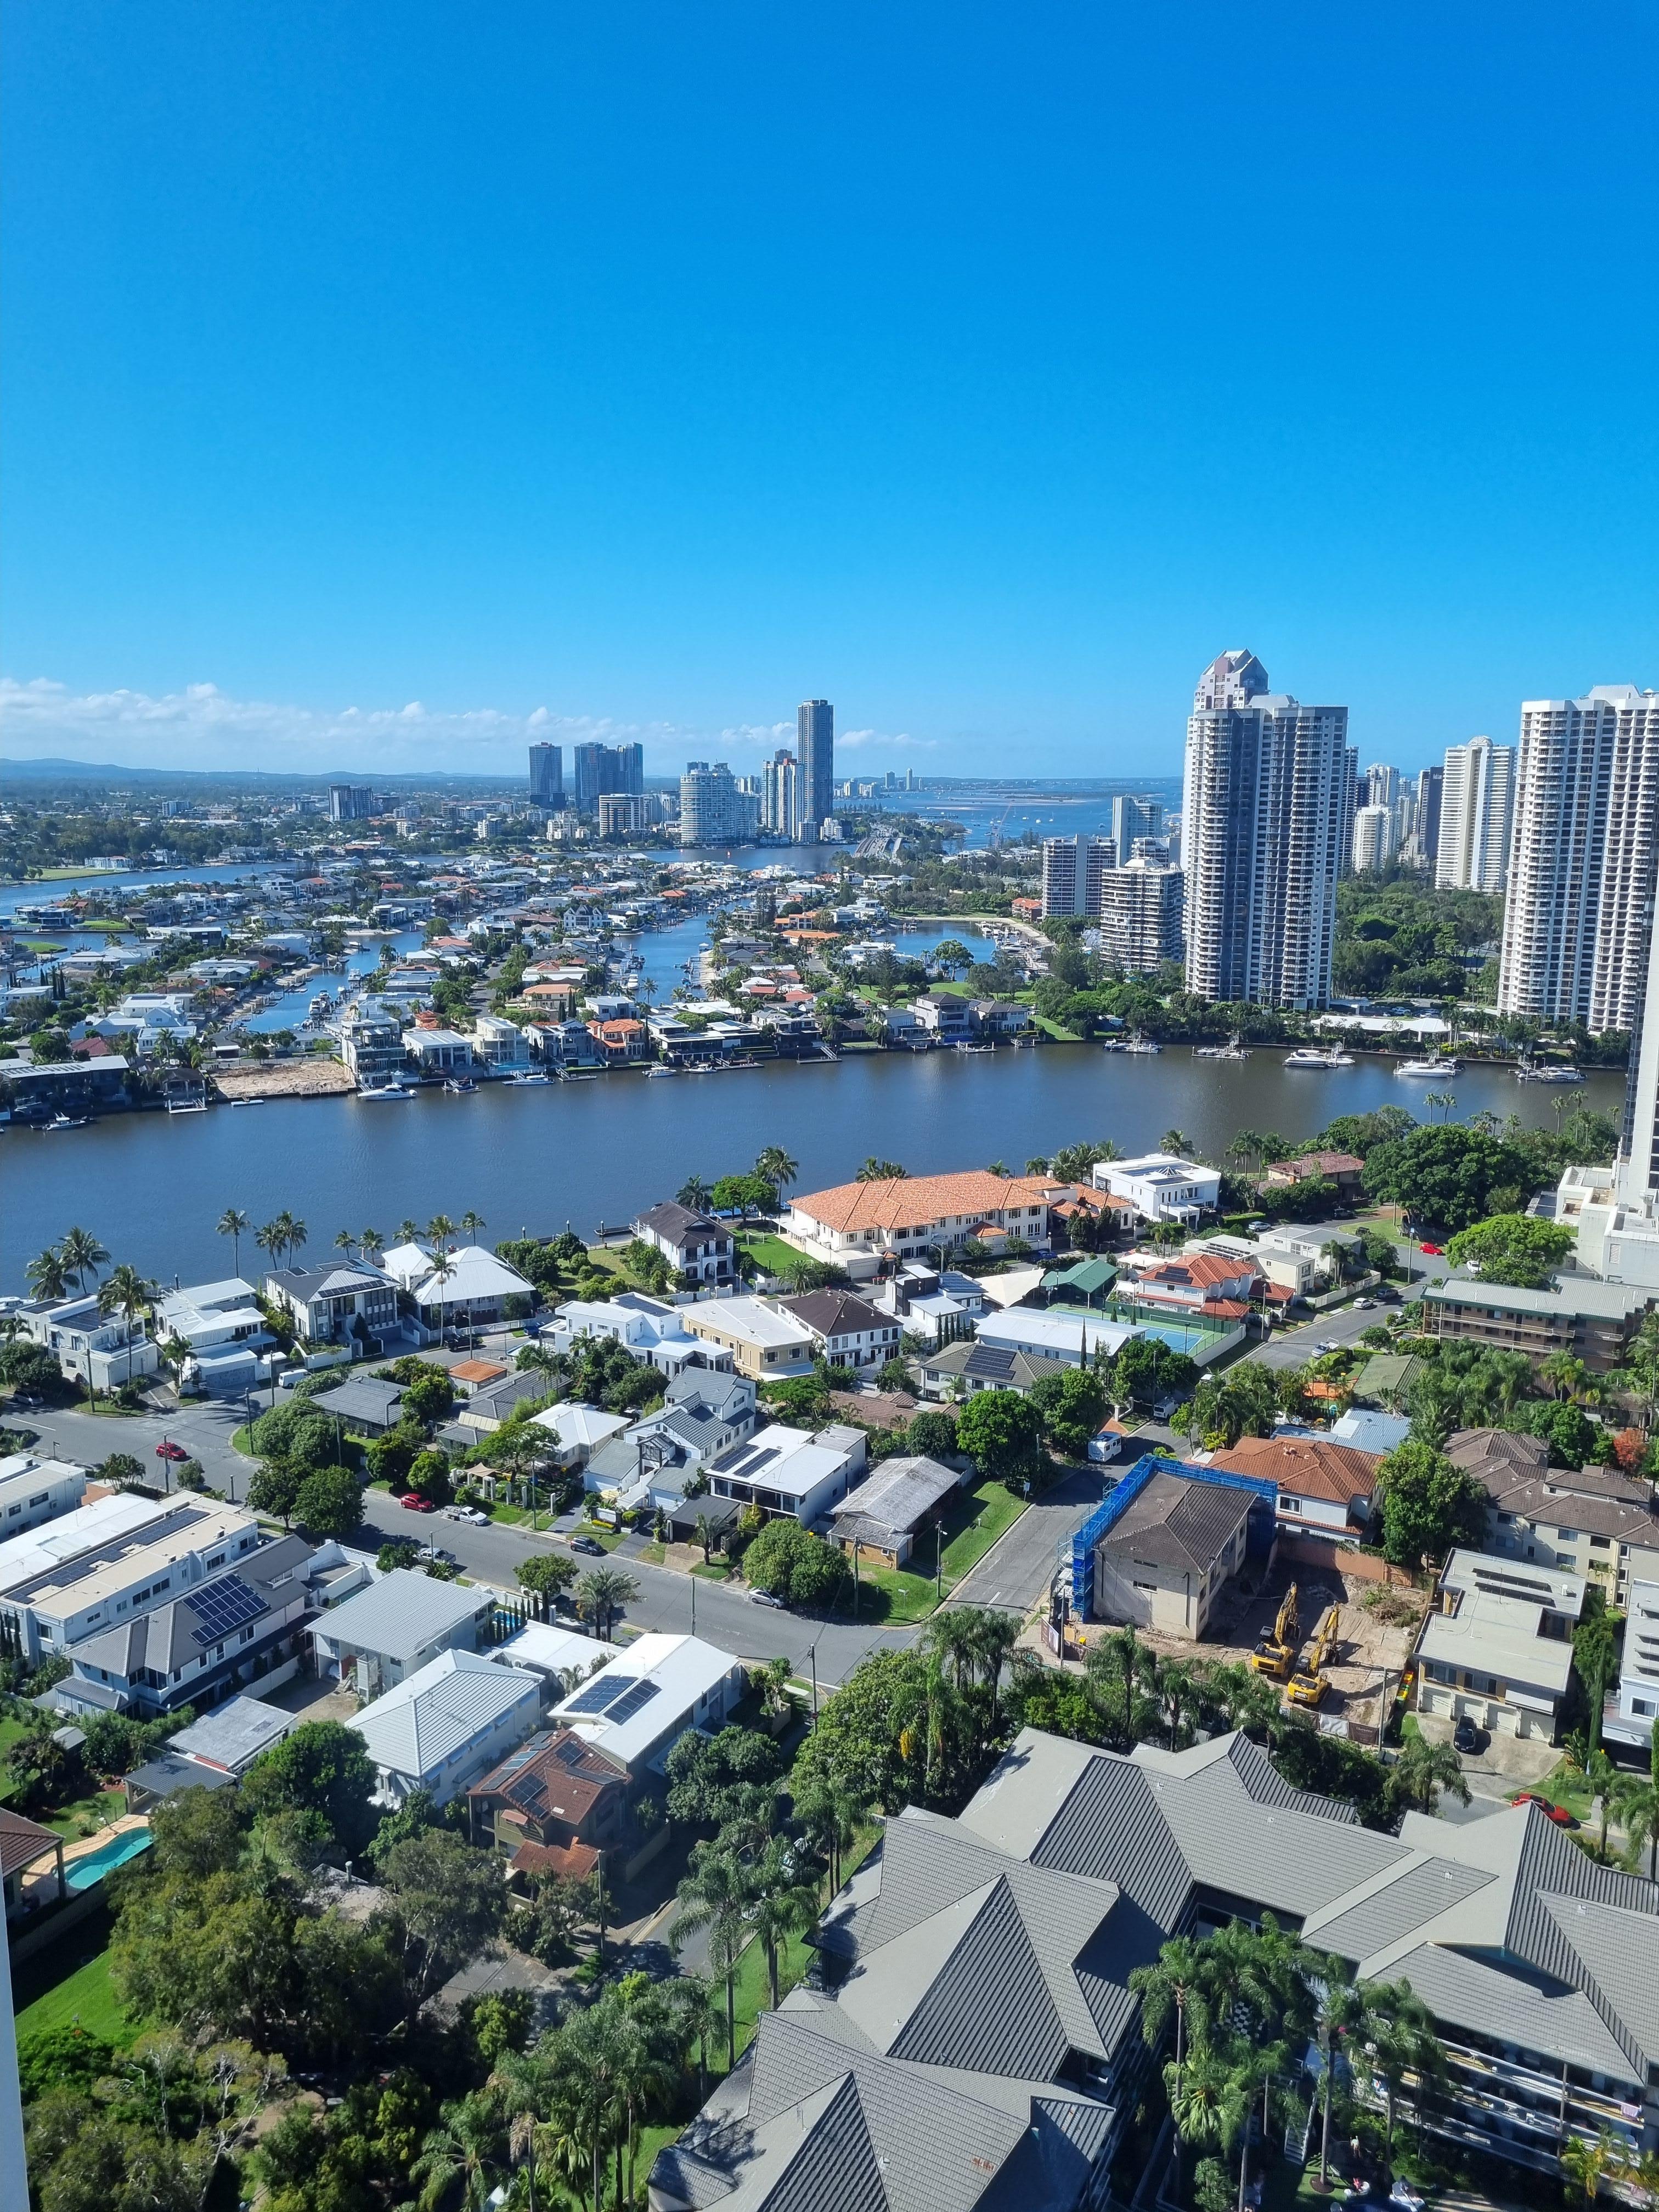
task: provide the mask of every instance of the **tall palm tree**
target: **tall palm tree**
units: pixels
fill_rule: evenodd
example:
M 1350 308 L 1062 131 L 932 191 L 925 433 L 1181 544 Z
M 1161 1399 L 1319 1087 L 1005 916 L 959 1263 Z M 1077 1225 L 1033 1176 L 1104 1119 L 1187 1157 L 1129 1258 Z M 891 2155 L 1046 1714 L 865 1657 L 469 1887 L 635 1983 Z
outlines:
M 110 1254 L 90 1232 L 78 1227 L 71 1227 L 63 1239 L 60 1250 L 66 1273 L 73 1276 L 77 1290 L 84 1290 L 86 1275 L 94 1274 L 109 1263 Z
M 755 1172 L 775 1190 L 781 1203 L 784 1189 L 799 1177 L 799 1164 L 780 1146 L 773 1145 L 763 1148 L 755 1163 Z
M 233 1271 L 240 1278 L 240 1238 L 249 1228 L 249 1217 L 246 1212 L 233 1207 L 225 1209 L 216 1224 L 216 1233 L 229 1237 L 233 1242 Z
M 815 1888 L 797 1880 L 793 1851 L 785 1838 L 775 1837 L 749 1871 L 751 1901 L 749 1923 L 765 1951 L 771 2008 L 775 2012 L 781 2001 L 779 1984 L 779 1952 L 788 1939 L 811 1927 L 817 1915 L 817 1903 Z
M 129 1361 L 128 1382 L 131 1382 L 136 1346 L 132 1333 L 135 1321 L 149 1310 L 159 1293 L 157 1285 L 141 1276 L 130 1264 L 124 1262 L 115 1267 L 99 1289 L 98 1302 L 100 1314 L 121 1313 L 127 1331 Z
M 365 1260 L 373 1263 L 378 1263 L 385 1250 L 385 1240 L 374 1228 L 366 1228 L 360 1232 L 357 1241 Z
M 357 1241 L 352 1231 L 342 1229 L 337 1235 L 334 1240 L 335 1248 L 346 1253 L 349 1258 L 355 1257 Z
M 405 1217 L 399 1224 L 395 1233 L 397 1241 L 400 1244 L 417 1243 L 420 1236 L 418 1226 L 412 1218 Z
M 1169 1939 L 1161 1948 L 1157 1960 L 1131 1969 L 1127 1986 L 1141 2001 L 1143 2037 L 1149 2048 L 1156 2049 L 1162 2042 L 1172 2016 L 1175 2023 L 1175 2057 L 1170 2074 L 1172 2104 L 1181 2096 L 1188 2039 L 1200 2039 L 1209 2027 L 1204 1955 L 1198 1943 L 1187 1936 Z M 1176 2154 L 1179 2163 L 1182 2138 L 1177 2135 Z
M 991 1720 L 994 1729 L 999 1723 L 1000 1712 L 1000 1695 L 1002 1678 L 1016 1645 L 1022 1625 L 1016 1615 L 987 1607 L 977 1608 L 973 1650 L 981 1677 L 990 1693 Z
M 676 1194 L 678 1203 L 694 1212 L 705 1212 L 712 1201 L 712 1188 L 702 1176 L 694 1174 L 687 1178 Z
M 270 1264 L 273 1269 L 280 1268 L 282 1263 L 283 1232 L 280 1218 L 274 1218 L 255 1230 L 254 1237 L 256 1247 L 266 1253 Z
M 594 1620 L 596 1636 L 608 1641 L 617 1614 L 640 1595 L 635 1580 L 623 1571 L 608 1565 L 595 1568 L 583 1576 L 574 1587 L 578 1607 Z
M 1445 2059 L 1432 2014 L 1406 1981 L 1364 1984 L 1368 2015 L 1364 2039 L 1355 2055 L 1358 2069 L 1384 2103 L 1386 2119 L 1386 2160 L 1390 2173 L 1398 2100 L 1408 2079 L 1415 2076 L 1419 2111 L 1424 2088 L 1445 2070 Z
M 712 1843 L 701 1843 L 694 1849 L 690 1867 L 676 1892 L 678 1911 L 669 1930 L 670 1943 L 676 1948 L 689 1935 L 707 1929 L 710 1962 L 725 1985 L 728 2071 L 736 2064 L 734 1977 L 737 1962 L 749 1938 L 750 1890 L 745 1871 L 733 1855 L 721 1851 Z
M 1626 1832 L 1628 1851 L 1632 1862 L 1638 1864 L 1644 1844 L 1649 1853 L 1648 1877 L 1650 1881 L 1659 1880 L 1659 1727 L 1651 1735 L 1650 1774 L 1646 1780 L 1633 1773 L 1622 1774 L 1612 1790 L 1614 1808 Z
M 69 1273 L 59 1249 L 49 1246 L 28 1263 L 23 1272 L 36 1299 L 45 1302 L 62 1300 L 69 1294 Z
M 696 2045 L 700 2106 L 707 2099 L 708 2040 L 720 2015 L 714 1984 L 705 1978 L 696 1974 L 681 1974 L 663 1986 L 683 2049 L 688 2052 L 694 2040 Z
M 1227 2151 L 1248 2120 L 1249 2091 L 1222 2052 L 1207 2044 L 1198 2044 L 1184 2068 L 1166 2067 L 1164 2077 L 1170 2095 L 1171 2111 L 1181 2140 L 1200 2150 Z
M 1338 2048 L 1342 2044 L 1352 2050 L 1366 2023 L 1367 2011 L 1364 1996 L 1354 1978 L 1351 1966 L 1334 1954 L 1320 1961 L 1315 1991 L 1316 2002 L 1316 2029 L 1322 2061 L 1322 2142 L 1318 2185 L 1322 2194 L 1328 2187 L 1328 2158 L 1334 2082 Z
M 441 1255 L 455 1236 L 455 1225 L 447 1216 L 441 1212 L 434 1217 L 428 1225 L 426 1233 L 428 1240 Z
M 284 1248 L 289 1261 L 307 1240 L 307 1232 L 305 1222 L 284 1210 L 283 1218 L 284 1224 Z
M 487 2118 L 470 2100 L 463 2099 L 443 2108 L 442 2124 L 425 2135 L 421 2153 L 410 2167 L 410 2178 L 419 2185 L 418 2202 L 425 2212 L 433 2211 L 459 2186 L 463 2206 L 481 2207 L 489 2191 L 489 2152 L 490 2131 Z
M 460 1230 L 470 1237 L 476 1238 L 477 1233 L 486 1225 L 484 1218 L 474 1210 L 469 1209 L 460 1217 Z

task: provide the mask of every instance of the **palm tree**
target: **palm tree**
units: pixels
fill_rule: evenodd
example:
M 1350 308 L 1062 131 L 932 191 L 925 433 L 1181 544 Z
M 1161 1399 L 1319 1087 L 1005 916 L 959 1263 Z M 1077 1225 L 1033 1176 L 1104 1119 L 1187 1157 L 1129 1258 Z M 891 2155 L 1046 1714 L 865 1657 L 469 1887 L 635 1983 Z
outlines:
M 426 1234 L 428 1238 L 441 1255 L 444 1253 L 449 1242 L 455 1236 L 455 1225 L 446 1214 L 439 1213 L 428 1223 Z
M 1248 2118 L 1249 2091 L 1243 2079 L 1220 2052 L 1206 2044 L 1199 2044 L 1183 2069 L 1168 2066 L 1164 2073 L 1179 2138 L 1202 2150 L 1228 2150 Z
M 1194 1150 L 1194 1139 L 1177 1127 L 1172 1127 L 1164 1132 L 1159 1141 L 1159 1150 L 1182 1158 L 1189 1157 Z
M 1409 1738 L 1402 1747 L 1389 1778 L 1395 1795 L 1405 1803 L 1427 1814 L 1434 1812 L 1441 1791 L 1449 1791 L 1466 1805 L 1469 1801 L 1469 1790 L 1455 1751 L 1449 1741 L 1433 1742 L 1419 1735 Z
M 719 2018 L 719 2007 L 713 1983 L 696 1974 L 683 1974 L 665 1984 L 665 1993 L 672 2010 L 675 2026 L 684 2049 L 689 2051 L 693 2040 L 696 2043 L 700 2105 L 707 2100 L 708 2039 Z
M 1338 2044 L 1352 2041 L 1366 2023 L 1366 2002 L 1348 1962 L 1332 1954 L 1319 1963 L 1316 1987 L 1317 2039 L 1322 2059 L 1322 2144 L 1318 2186 L 1322 2193 L 1328 2189 L 1328 2154 L 1334 2083 Z
M 484 1218 L 474 1210 L 469 1208 L 460 1218 L 460 1229 L 469 1237 L 476 1239 L 477 1233 L 486 1225 Z
M 1558 1399 L 1570 1399 L 1575 1395 L 1587 1377 L 1588 1370 L 1583 1362 L 1565 1349 L 1552 1354 L 1540 1364 L 1538 1371 L 1541 1378 L 1550 1384 L 1553 1396 Z
M 780 1203 L 786 1188 L 799 1177 L 799 1164 L 780 1146 L 774 1145 L 763 1149 L 755 1164 L 755 1172 L 777 1192 Z
M 349 1258 L 355 1257 L 357 1240 L 349 1230 L 343 1230 L 337 1233 L 334 1242 L 335 1248 L 346 1253 Z
M 817 1915 L 816 1889 L 796 1880 L 792 1850 L 783 1838 L 774 1838 L 749 1872 L 750 1899 L 750 1924 L 765 1950 L 771 2008 L 775 2012 L 781 2001 L 779 1984 L 779 1950 L 790 1938 L 811 1927 Z
M 1632 1863 L 1638 1864 L 1644 1844 L 1649 1850 L 1649 1881 L 1659 1881 L 1659 1728 L 1655 1728 L 1651 1736 L 1650 1774 L 1646 1782 L 1635 1774 L 1623 1774 L 1613 1790 L 1615 1806 L 1627 1838 L 1627 1850 Z
M 1559 2154 L 1563 2174 L 1591 2203 L 1597 2197 L 1604 2180 L 1616 2177 L 1624 2166 L 1628 2155 L 1627 2147 L 1605 2126 L 1593 2142 L 1573 2136 L 1563 2145 Z
M 1384 2103 L 1386 2119 L 1386 2162 L 1392 2173 L 1392 2149 L 1399 2097 L 1408 2078 L 1415 2077 L 1419 2110 L 1425 2087 L 1446 2069 L 1433 2014 L 1405 1979 L 1398 1982 L 1364 1984 L 1368 2014 L 1365 2040 L 1355 2055 L 1357 2063 Z
M 924 1641 L 939 1664 L 948 1668 L 959 1692 L 976 1669 L 977 1608 L 948 1606 L 938 1609 L 928 1626 Z
M 719 1538 L 720 1528 L 707 1512 L 699 1512 L 693 1532 L 694 1539 L 702 1547 L 705 1566 L 709 1564 L 713 1547 Z
M 1141 2002 L 1143 2037 L 1150 2049 L 1159 2046 L 1173 2015 L 1176 2033 L 1175 2057 L 1170 2072 L 1172 2103 L 1181 2096 L 1188 2032 L 1197 2040 L 1209 2026 L 1204 1978 L 1205 1960 L 1198 1943 L 1185 1936 L 1169 1939 L 1161 1948 L 1156 1961 L 1131 1969 L 1128 1988 Z M 1178 2174 L 1181 2142 L 1178 2135 L 1176 2147 Z
M 636 1581 L 623 1571 L 607 1565 L 596 1568 L 585 1574 L 575 1586 L 575 1595 L 580 1609 L 594 1620 L 596 1636 L 607 1641 L 617 1614 L 640 1595 Z
M 385 1241 L 379 1232 L 372 1228 L 367 1228 L 359 1233 L 358 1243 L 365 1261 L 377 1264 L 385 1250 Z
M 714 1844 L 702 1843 L 694 1849 L 689 1870 L 677 1889 L 678 1912 L 669 1931 L 670 1943 L 676 1948 L 685 1936 L 707 1929 L 710 1962 L 725 1984 L 728 2072 L 736 2063 L 734 1978 L 737 1962 L 749 1938 L 750 1891 L 744 1871 L 734 1856 L 720 1851 Z
M 135 1320 L 149 1310 L 159 1293 L 157 1285 L 143 1278 L 130 1264 L 124 1262 L 113 1269 L 108 1279 L 99 1288 L 98 1303 L 100 1314 L 121 1313 L 127 1331 L 129 1361 L 128 1382 L 131 1382 L 136 1346 L 132 1333 Z
M 676 1194 L 678 1203 L 694 1212 L 705 1212 L 711 1203 L 712 1191 L 707 1181 L 700 1176 L 694 1174 L 687 1178 Z
M 421 2153 L 410 2167 L 410 2178 L 420 2185 L 419 2203 L 423 2209 L 438 2207 L 459 2185 L 463 2206 L 481 2206 L 489 2192 L 489 2177 L 487 2159 L 490 2131 L 484 2116 L 471 2100 L 464 2099 L 444 2107 L 442 2124 L 426 2134 Z
M 249 1229 L 249 1217 L 246 1212 L 233 1207 L 225 1209 L 216 1224 L 216 1233 L 230 1237 L 233 1242 L 233 1267 L 234 1274 L 240 1278 L 240 1236 Z
M 1589 1741 L 1592 1753 L 1599 1748 L 1603 1705 L 1607 1685 L 1617 1668 L 1620 1645 L 1613 1619 L 1602 1604 L 1592 1612 L 1588 1609 L 1572 1635 L 1574 1659 L 1584 1686 L 1589 1707 L 1588 1723 Z
M 64 1238 L 59 1249 L 66 1273 L 74 1278 L 77 1290 L 84 1290 L 86 1275 L 94 1274 L 109 1263 L 110 1254 L 90 1232 L 78 1227 L 71 1227 Z
M 974 1609 L 977 1616 L 975 1626 L 974 1649 L 977 1668 L 990 1693 L 992 1726 L 994 1730 L 1000 1720 L 1000 1693 L 1002 1676 L 1013 1652 L 1021 1629 L 1018 1616 L 984 1607 Z
M 793 1819 L 808 1846 L 825 1863 L 831 1896 L 840 1889 L 842 1856 L 856 1838 L 860 1823 L 868 1807 L 848 1785 L 818 1778 L 800 1784 L 793 1799 Z
M 879 1159 L 873 1156 L 868 1156 L 854 1178 L 860 1182 L 908 1179 L 908 1170 L 900 1164 Z
M 266 1253 L 272 1269 L 281 1267 L 282 1230 L 279 1219 L 273 1219 L 259 1227 L 254 1233 L 255 1246 Z
M 26 1265 L 25 1276 L 35 1297 L 44 1303 L 64 1299 L 69 1294 L 69 1277 L 61 1252 L 57 1248 L 48 1247 Z
M 406 1217 L 400 1222 L 395 1233 L 397 1241 L 400 1245 L 418 1242 L 420 1233 L 417 1224 L 410 1218 Z

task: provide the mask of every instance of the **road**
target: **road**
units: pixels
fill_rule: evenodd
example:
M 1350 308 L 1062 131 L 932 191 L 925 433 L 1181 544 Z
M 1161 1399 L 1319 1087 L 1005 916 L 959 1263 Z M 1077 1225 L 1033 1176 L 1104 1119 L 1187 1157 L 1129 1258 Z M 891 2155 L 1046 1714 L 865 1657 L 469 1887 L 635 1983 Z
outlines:
M 1285 1331 L 1276 1330 L 1265 1344 L 1251 1348 L 1248 1355 L 1270 1367 L 1282 1369 L 1304 1365 L 1324 1344 L 1346 1346 L 1355 1343 L 1368 1328 L 1385 1322 L 1395 1308 L 1385 1304 L 1358 1310 L 1351 1304 L 1316 1316 L 1310 1321 Z M 1413 1253 L 1414 1279 L 1408 1285 L 1400 1285 L 1403 1303 L 1409 1305 L 1420 1297 L 1427 1281 L 1443 1281 L 1449 1269 L 1445 1260 Z
M 957 1585 L 949 1601 L 1013 1611 L 1023 1616 L 1047 1593 L 1061 1550 L 1103 1495 L 1103 1472 L 1086 1468 L 1066 1475 L 1027 1509 L 981 1562 Z

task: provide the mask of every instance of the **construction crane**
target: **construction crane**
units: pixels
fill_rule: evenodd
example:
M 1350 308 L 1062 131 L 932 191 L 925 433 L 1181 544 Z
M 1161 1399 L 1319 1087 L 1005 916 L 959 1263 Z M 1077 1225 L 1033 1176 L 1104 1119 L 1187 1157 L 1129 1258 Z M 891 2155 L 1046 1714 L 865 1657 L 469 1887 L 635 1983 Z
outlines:
M 1297 1606 L 1298 1587 L 1292 1582 L 1281 1605 L 1271 1631 L 1265 1634 L 1248 1662 L 1252 1669 L 1281 1682 L 1286 1680 L 1291 1674 L 1299 1645 L 1299 1626 Z
M 1340 1605 L 1332 1603 L 1323 1617 L 1304 1664 L 1297 1668 L 1285 1685 L 1285 1697 L 1291 1705 L 1317 1707 L 1329 1691 L 1330 1684 L 1323 1669 L 1334 1658 L 1338 1649 L 1340 1617 Z

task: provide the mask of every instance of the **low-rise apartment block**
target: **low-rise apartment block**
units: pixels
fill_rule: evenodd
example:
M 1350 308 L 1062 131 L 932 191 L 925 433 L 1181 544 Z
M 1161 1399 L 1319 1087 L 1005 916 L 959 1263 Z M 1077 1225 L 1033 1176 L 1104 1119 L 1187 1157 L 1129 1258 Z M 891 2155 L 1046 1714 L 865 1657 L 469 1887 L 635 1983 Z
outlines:
M 1486 1549 L 1507 1557 L 1539 1562 L 1595 1581 L 1613 1605 L 1624 1604 L 1632 1581 L 1659 1581 L 1659 1516 L 1650 1485 L 1610 1468 L 1556 1468 L 1549 1464 L 1547 1447 L 1539 1438 L 1505 1431 L 1479 1430 L 1458 1432 L 1447 1441 L 1447 1455 L 1483 1486 L 1488 1498 Z
M 0 1457 L 0 1542 L 72 1512 L 82 1502 L 87 1483 L 86 1470 L 75 1463 L 22 1452 Z
M 258 1550 L 262 1539 L 254 1516 L 241 1508 L 191 1496 L 142 1502 L 118 1496 L 84 1507 L 21 1540 L 9 1561 L 0 1558 L 0 1611 L 13 1622 L 23 1655 L 36 1663 L 45 1655 L 64 1654 L 86 1637 L 108 1630 L 204 1583 L 217 1571 L 243 1561 Z M 143 1512 L 122 1511 L 142 1504 Z
M 1602 1718 L 1603 1737 L 1646 1751 L 1650 1748 L 1654 1729 L 1659 1723 L 1659 1581 L 1634 1582 L 1629 1589 L 1620 1678 L 1616 1692 Z
M 1453 1552 L 1441 1576 L 1437 1599 L 1420 1631 L 1418 1649 L 1418 1711 L 1454 1721 L 1466 1715 L 1486 1730 L 1553 1742 L 1572 1672 L 1571 1632 L 1583 1613 L 1586 1587 L 1583 1578 L 1551 1568 L 1458 1548 Z
M 1570 1352 L 1598 1374 L 1622 1366 L 1628 1346 L 1656 1295 L 1655 1291 L 1575 1275 L 1560 1276 L 1555 1288 L 1540 1290 L 1504 1285 L 1459 1273 L 1424 1288 L 1419 1309 L 1426 1332 L 1449 1340 L 1476 1342 L 1499 1349 L 1521 1351 L 1537 1364 L 1558 1352 Z

